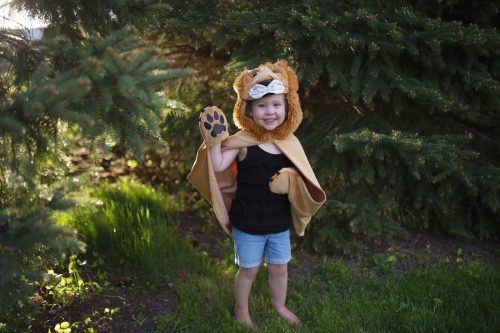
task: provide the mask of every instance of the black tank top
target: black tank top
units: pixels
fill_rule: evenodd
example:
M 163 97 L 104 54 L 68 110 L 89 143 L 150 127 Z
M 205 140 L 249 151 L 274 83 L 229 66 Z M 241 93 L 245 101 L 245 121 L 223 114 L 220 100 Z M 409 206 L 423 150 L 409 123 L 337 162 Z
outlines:
M 271 192 L 268 185 L 271 178 L 276 172 L 285 167 L 293 166 L 290 160 L 283 154 L 272 154 L 265 151 L 257 145 L 247 147 L 247 154 L 244 160 L 237 162 L 238 171 L 237 176 L 237 190 L 229 214 L 230 219 L 233 226 L 242 231 L 252 234 L 267 234 L 283 232 L 289 229 L 291 224 L 290 205 L 287 195 L 276 194 Z

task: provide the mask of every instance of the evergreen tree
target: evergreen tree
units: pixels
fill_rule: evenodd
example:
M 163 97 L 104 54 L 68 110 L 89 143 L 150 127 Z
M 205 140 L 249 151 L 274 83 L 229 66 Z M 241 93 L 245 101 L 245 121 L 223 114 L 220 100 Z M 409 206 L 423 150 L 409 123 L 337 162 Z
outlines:
M 222 61 L 230 79 L 236 71 L 282 57 L 298 68 L 302 86 L 301 93 L 305 120 L 298 133 L 310 154 L 331 199 L 311 226 L 308 239 L 313 247 L 325 250 L 347 249 L 346 242 L 356 246 L 362 240 L 380 244 L 404 232 L 405 227 L 479 238 L 497 238 L 500 230 L 500 191 L 499 90 L 500 63 L 499 4 L 494 1 L 331 1 L 327 0 L 266 2 L 257 0 L 232 2 L 170 1 L 168 9 L 160 14 L 167 41 L 166 47 L 179 50 L 179 54 L 189 54 L 196 69 L 208 58 Z M 203 101 L 230 108 L 234 97 L 229 90 L 222 99 Z M 231 81 L 226 79 L 226 92 Z M 211 68 L 212 73 L 222 70 Z
M 68 251 L 75 251 L 82 246 L 76 239 L 73 231 L 52 224 L 50 210 L 62 205 L 58 194 L 48 200 L 40 199 L 39 184 L 47 185 L 42 172 L 47 165 L 58 165 L 63 168 L 60 134 L 64 127 L 74 128 L 91 141 L 107 135 L 132 149 L 138 159 L 142 159 L 145 143 L 164 144 L 158 124 L 164 115 L 167 99 L 158 91 L 164 83 L 187 74 L 186 70 L 173 69 L 157 47 L 147 39 L 148 27 L 144 23 L 149 21 L 154 28 L 154 3 L 139 5 L 130 1 L 102 1 L 96 6 L 92 1 L 16 1 L 17 6 L 51 21 L 40 42 L 31 42 L 18 31 L 0 30 L 0 193 L 0 309 L 0 327 L 7 322 L 9 331 L 14 331 L 14 322 L 34 292 L 34 281 L 40 278 L 46 264 L 55 258 L 62 260 Z

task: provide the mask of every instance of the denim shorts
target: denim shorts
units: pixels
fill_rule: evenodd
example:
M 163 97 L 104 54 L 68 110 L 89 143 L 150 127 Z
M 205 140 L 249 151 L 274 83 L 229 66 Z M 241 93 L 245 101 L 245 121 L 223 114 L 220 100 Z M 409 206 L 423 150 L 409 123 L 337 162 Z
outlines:
M 258 267 L 262 261 L 263 254 L 265 254 L 264 260 L 268 264 L 287 264 L 291 259 L 291 247 L 289 230 L 280 233 L 261 235 L 254 235 L 243 232 L 233 227 L 232 230 L 232 235 L 235 251 L 235 263 L 241 267 L 248 268 Z

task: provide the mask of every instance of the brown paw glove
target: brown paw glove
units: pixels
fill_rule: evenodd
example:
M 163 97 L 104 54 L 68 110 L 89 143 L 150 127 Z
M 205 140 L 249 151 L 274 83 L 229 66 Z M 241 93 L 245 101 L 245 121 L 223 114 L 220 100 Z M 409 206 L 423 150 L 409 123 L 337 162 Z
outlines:
M 224 140 L 229 136 L 228 129 L 228 124 L 227 119 L 222 111 L 218 108 L 214 106 L 204 108 L 202 112 L 199 119 L 199 128 L 204 140 L 207 147 L 210 147 Z

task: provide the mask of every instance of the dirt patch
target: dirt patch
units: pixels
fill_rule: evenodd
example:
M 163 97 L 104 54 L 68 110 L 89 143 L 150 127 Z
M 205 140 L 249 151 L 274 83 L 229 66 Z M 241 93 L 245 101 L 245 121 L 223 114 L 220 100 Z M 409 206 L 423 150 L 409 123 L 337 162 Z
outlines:
M 188 212 L 182 212 L 179 225 L 179 233 L 185 237 L 189 237 L 194 248 L 206 252 L 211 259 L 218 260 L 231 254 L 225 251 L 224 242 L 228 237 L 219 225 L 215 225 L 214 221 L 207 221 L 201 218 L 194 213 Z
M 453 267 L 473 261 L 478 261 L 488 266 L 500 268 L 500 249 L 498 242 L 491 241 L 475 242 L 449 236 L 441 236 L 425 233 L 410 233 L 406 239 L 396 240 L 393 245 L 382 249 L 368 249 L 362 254 L 355 258 L 351 257 L 339 256 L 327 257 L 331 260 L 339 260 L 357 275 L 368 270 L 379 276 L 399 277 L 411 269 L 436 265 Z M 289 274 L 290 280 L 300 281 L 305 279 L 310 275 L 318 274 L 321 263 L 321 256 L 303 251 L 294 252 L 294 260 L 290 263 Z
M 500 266 L 500 256 L 498 242 L 490 241 L 477 242 L 469 241 L 456 237 L 441 235 L 439 236 L 426 233 L 411 233 L 407 239 L 397 241 L 391 246 L 376 255 L 386 257 L 393 255 L 398 258 L 394 265 L 395 274 L 400 275 L 413 268 L 431 265 L 445 265 L 454 266 L 473 261 L 479 261 L 489 266 L 499 268 Z
M 143 291 L 121 288 L 112 288 L 100 293 L 96 293 L 84 296 L 65 306 L 52 308 L 44 307 L 32 324 L 32 332 L 48 332 L 49 327 L 54 333 L 55 324 L 66 321 L 81 328 L 92 328 L 99 333 L 122 332 L 131 332 L 142 333 L 151 332 L 155 327 L 155 317 L 171 313 L 176 310 L 178 303 L 178 298 L 173 288 L 169 286 L 164 286 Z
M 173 289 L 167 286 L 165 287 L 135 295 L 130 298 L 130 303 L 119 312 L 117 318 L 113 321 L 111 326 L 112 328 L 111 332 L 131 332 L 144 333 L 152 331 L 155 326 L 154 318 L 160 315 L 164 315 L 175 312 L 178 304 L 178 299 Z
M 321 259 L 319 255 L 311 254 L 305 251 L 300 251 L 298 252 L 292 253 L 293 258 L 289 266 L 289 279 L 292 281 L 301 281 L 306 279 L 310 276 L 318 273 L 320 266 Z

